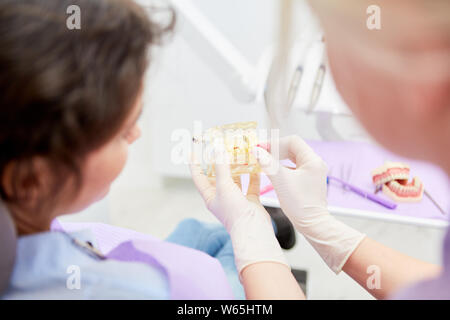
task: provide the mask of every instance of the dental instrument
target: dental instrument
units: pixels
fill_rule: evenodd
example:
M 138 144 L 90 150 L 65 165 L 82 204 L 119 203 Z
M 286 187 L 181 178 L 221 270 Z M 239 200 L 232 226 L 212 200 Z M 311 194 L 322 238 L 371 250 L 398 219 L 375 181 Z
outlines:
M 325 47 L 322 52 L 322 54 L 321 63 L 317 71 L 312 91 L 310 97 L 310 99 L 308 107 L 306 112 L 311 113 L 316 105 L 320 95 L 323 85 L 326 69 L 326 56 L 325 51 L 326 53 Z M 322 42 L 324 42 L 324 38 L 322 36 Z
M 388 200 L 382 198 L 376 195 L 359 188 L 340 179 L 332 176 L 327 176 L 327 183 L 328 185 L 330 180 L 333 180 L 340 183 L 346 188 L 347 188 L 351 191 L 367 199 L 377 203 L 389 209 L 395 209 L 398 205 Z
M 437 208 L 443 215 L 446 215 L 447 214 L 442 208 L 430 194 L 426 189 L 424 189 L 424 193 Z
M 448 214 L 443 210 L 443 209 L 431 195 L 425 188 L 424 191 L 424 195 L 428 197 L 429 199 L 441 213 L 444 216 Z M 375 192 L 375 194 L 382 190 L 382 187 L 380 186 L 378 187 L 376 187 L 374 194 Z
M 327 183 L 328 185 L 330 180 L 333 180 L 340 183 L 346 188 L 347 188 L 351 191 L 367 199 L 377 203 L 389 209 L 395 209 L 397 206 L 397 204 L 373 194 L 348 183 L 338 178 L 331 176 L 327 176 Z M 262 195 L 274 189 L 272 185 L 270 184 L 260 190 L 260 195 Z
M 288 99 L 287 103 L 288 109 L 290 109 L 297 95 L 298 89 L 300 85 L 301 80 L 303 73 L 303 67 L 302 65 L 298 65 L 293 75 L 289 89 L 288 94 Z

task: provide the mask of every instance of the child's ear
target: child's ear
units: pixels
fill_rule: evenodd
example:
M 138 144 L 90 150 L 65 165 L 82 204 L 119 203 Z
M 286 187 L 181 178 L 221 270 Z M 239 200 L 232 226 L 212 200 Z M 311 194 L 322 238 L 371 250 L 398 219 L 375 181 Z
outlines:
M 50 178 L 46 176 L 50 173 L 48 163 L 41 157 L 35 157 L 25 160 L 14 160 L 7 164 L 4 171 L 1 182 L 4 192 L 8 197 L 20 202 L 21 205 L 28 206 L 34 205 L 41 195 L 41 193 L 45 192 L 45 183 Z

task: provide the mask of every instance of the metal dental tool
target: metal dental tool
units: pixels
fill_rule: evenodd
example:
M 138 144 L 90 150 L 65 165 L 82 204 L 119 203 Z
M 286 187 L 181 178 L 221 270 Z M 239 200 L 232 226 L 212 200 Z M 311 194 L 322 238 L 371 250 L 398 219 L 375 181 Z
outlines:
M 446 213 L 442 208 L 434 199 L 429 193 L 426 189 L 424 189 L 424 193 L 437 208 L 443 215 L 446 215 Z
M 321 63 L 316 73 L 316 75 L 313 88 L 311 93 L 310 98 L 309 104 L 307 109 L 307 113 L 311 113 L 316 105 L 320 95 L 324 80 L 326 69 L 326 55 L 325 53 L 326 51 L 324 47 L 322 54 Z M 324 42 L 324 38 L 322 36 L 322 42 Z
M 447 214 L 437 202 L 426 189 L 424 189 L 424 193 L 429 199 L 443 215 L 447 215 Z M 376 194 L 377 193 L 382 190 L 382 187 L 380 186 L 376 188 L 374 193 Z

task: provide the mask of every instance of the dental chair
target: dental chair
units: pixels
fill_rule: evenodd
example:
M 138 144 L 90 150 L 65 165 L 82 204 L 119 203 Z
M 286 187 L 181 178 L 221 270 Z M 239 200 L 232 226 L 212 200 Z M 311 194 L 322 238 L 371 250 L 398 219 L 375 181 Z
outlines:
M 0 298 L 4 294 L 9 284 L 14 265 L 16 251 L 17 237 L 16 229 L 12 219 L 5 205 L 0 201 Z

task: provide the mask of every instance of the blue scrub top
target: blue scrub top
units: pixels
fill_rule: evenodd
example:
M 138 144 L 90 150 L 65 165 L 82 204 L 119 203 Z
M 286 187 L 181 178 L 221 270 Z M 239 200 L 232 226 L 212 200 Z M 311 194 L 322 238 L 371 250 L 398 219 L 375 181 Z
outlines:
M 162 271 L 140 262 L 125 262 L 108 259 L 104 260 L 100 259 L 74 243 L 72 238 L 82 241 L 89 241 L 96 247 L 95 239 L 89 229 L 68 234 L 53 231 L 23 236 L 18 239 L 15 265 L 9 287 L 1 299 L 170 299 L 169 283 L 166 274 Z

